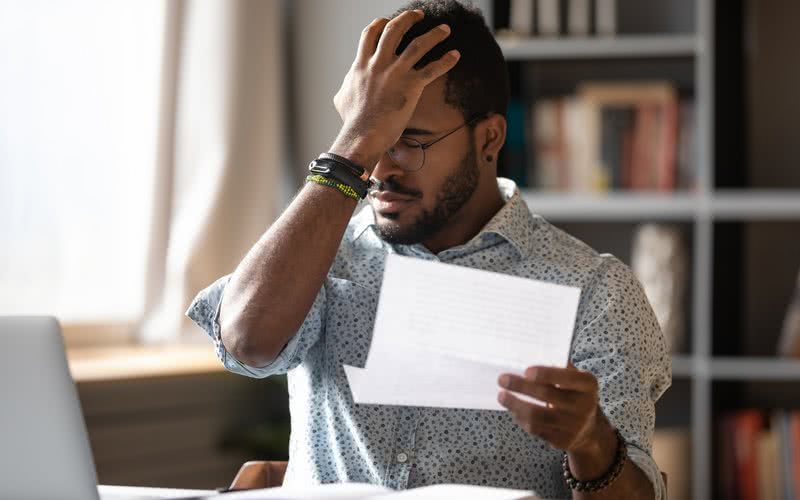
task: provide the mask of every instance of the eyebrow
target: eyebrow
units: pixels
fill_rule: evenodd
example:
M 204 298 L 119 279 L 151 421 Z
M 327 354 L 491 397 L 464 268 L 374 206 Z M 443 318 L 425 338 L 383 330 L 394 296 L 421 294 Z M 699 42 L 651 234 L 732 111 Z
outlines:
M 403 131 L 402 135 L 406 136 L 409 135 L 422 135 L 427 136 L 434 135 L 434 132 L 428 130 L 416 128 L 407 128 Z

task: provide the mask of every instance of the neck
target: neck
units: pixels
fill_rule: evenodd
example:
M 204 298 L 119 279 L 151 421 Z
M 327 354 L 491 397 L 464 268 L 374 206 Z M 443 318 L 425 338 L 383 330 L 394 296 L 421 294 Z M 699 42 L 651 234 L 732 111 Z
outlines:
M 447 249 L 466 243 L 479 233 L 480 231 L 505 204 L 497 183 L 496 176 L 488 176 L 481 180 L 478 187 L 468 202 L 455 213 L 445 227 L 434 235 L 422 242 L 427 249 L 435 254 Z

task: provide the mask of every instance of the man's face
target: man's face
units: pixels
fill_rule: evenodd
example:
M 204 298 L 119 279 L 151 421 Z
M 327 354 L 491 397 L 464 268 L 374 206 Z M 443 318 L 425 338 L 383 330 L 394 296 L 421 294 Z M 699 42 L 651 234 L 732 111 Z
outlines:
M 480 174 L 470 127 L 463 127 L 425 150 L 425 160 L 422 169 L 412 172 L 406 171 L 398 167 L 386 153 L 373 170 L 372 176 L 383 182 L 381 190 L 370 195 L 369 200 L 374 212 L 379 236 L 390 243 L 410 244 L 422 242 L 432 236 L 449 223 L 471 197 L 477 187 Z M 445 77 L 440 77 L 425 88 L 410 121 L 406 126 L 403 136 L 425 144 L 438 139 L 464 123 L 464 118 L 459 110 L 445 103 Z

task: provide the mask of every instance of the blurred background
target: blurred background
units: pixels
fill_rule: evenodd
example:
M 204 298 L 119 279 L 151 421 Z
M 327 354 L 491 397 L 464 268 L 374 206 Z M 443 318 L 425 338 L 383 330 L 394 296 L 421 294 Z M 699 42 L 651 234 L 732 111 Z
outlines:
M 353 59 L 361 29 L 375 17 L 388 15 L 404 3 L 392 0 L 29 0 L 0 0 L 0 314 L 49 314 L 58 317 L 64 329 L 71 369 L 79 388 L 101 483 L 202 488 L 224 486 L 247 459 L 285 459 L 289 428 L 285 380 L 254 380 L 223 373 L 206 336 L 182 315 L 196 292 L 233 268 L 299 189 L 308 162 L 332 143 L 341 123 L 331 101 Z M 671 498 L 800 498 L 800 397 L 800 135 L 800 3 L 793 0 L 485 0 L 478 2 L 508 59 L 512 88 L 508 138 L 500 159 L 500 175 L 517 180 L 531 209 L 603 252 L 613 253 L 632 266 L 643 283 L 673 350 L 673 386 L 659 402 L 654 455 L 668 477 Z

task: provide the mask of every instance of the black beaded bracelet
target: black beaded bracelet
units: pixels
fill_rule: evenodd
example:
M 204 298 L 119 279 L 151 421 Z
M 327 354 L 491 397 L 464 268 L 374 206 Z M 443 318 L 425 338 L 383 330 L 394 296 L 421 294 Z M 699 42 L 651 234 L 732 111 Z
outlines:
M 596 479 L 587 481 L 581 481 L 574 478 L 569 467 L 568 457 L 567 453 L 564 453 L 562 464 L 564 479 L 568 486 L 573 490 L 579 491 L 594 492 L 602 490 L 611 485 L 621 474 L 628 457 L 627 452 L 627 446 L 625 441 L 618 429 L 615 430 L 617 437 L 617 448 L 614 462 L 606 473 L 602 476 Z

